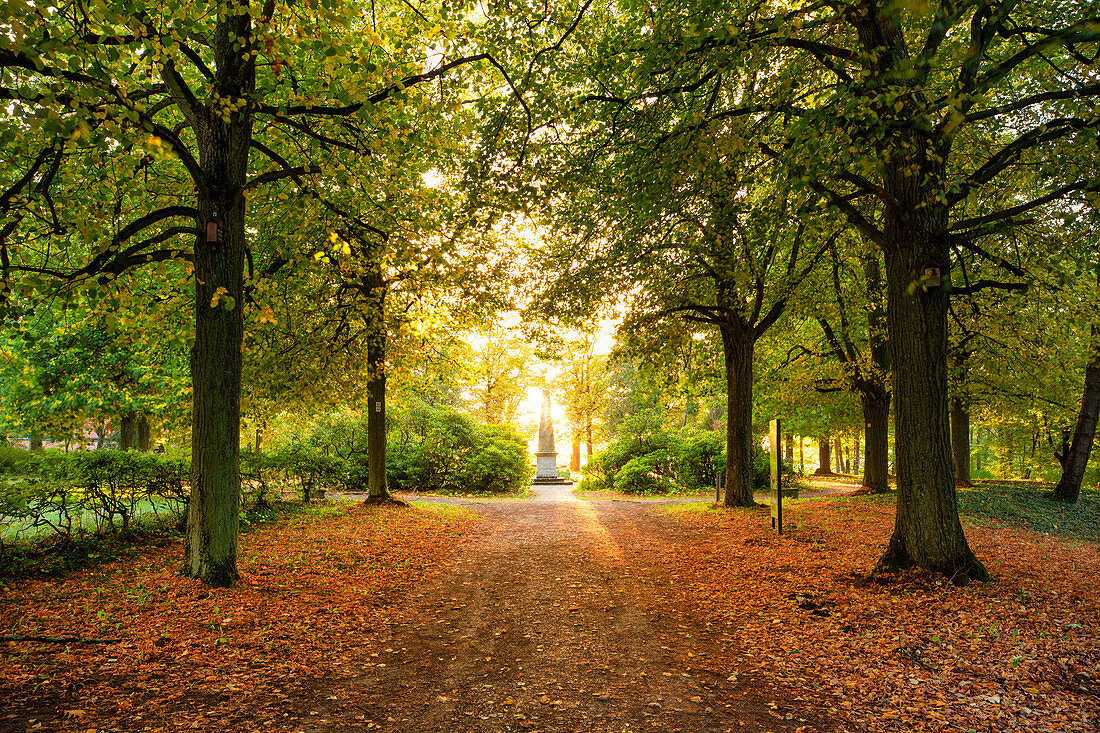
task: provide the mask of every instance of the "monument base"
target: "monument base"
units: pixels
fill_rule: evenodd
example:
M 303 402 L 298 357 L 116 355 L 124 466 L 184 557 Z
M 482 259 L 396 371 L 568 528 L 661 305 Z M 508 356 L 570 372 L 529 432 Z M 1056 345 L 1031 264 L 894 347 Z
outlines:
M 548 453 L 539 452 L 534 455 L 536 455 L 536 479 L 558 478 L 557 459 L 557 452 Z

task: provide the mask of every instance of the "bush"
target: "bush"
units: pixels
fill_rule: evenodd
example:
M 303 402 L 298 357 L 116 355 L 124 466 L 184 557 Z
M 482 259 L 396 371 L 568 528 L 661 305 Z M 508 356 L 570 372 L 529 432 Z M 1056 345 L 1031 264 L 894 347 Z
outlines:
M 186 510 L 189 491 L 187 482 L 188 466 L 185 460 L 141 453 L 113 451 L 45 451 L 22 463 L 28 475 L 0 483 L 0 519 L 7 530 L 7 539 L 46 537 L 67 545 L 92 532 L 129 535 L 138 521 L 150 516 L 180 520 Z
M 643 428 L 650 432 L 639 434 L 623 434 L 610 446 L 590 459 L 584 470 L 584 475 L 579 488 L 586 491 L 612 490 L 632 494 L 674 493 L 708 493 L 714 490 L 716 478 L 726 469 L 725 437 L 723 433 L 689 428 L 673 432 L 645 424 Z M 770 484 L 770 468 L 767 454 L 755 448 L 752 455 L 754 491 L 766 491 Z M 785 480 L 792 480 L 795 476 L 788 465 L 784 472 Z
M 668 475 L 668 467 L 671 462 L 668 451 L 656 451 L 629 460 L 615 473 L 614 487 L 617 492 L 631 494 L 658 494 L 674 492 L 677 487 L 675 483 Z
M 0 444 L 0 474 L 13 475 L 21 475 L 26 473 L 29 465 L 34 465 L 34 461 L 35 455 L 28 451 L 16 446 L 4 442 Z
M 725 437 L 723 433 L 712 431 L 695 431 L 690 430 L 682 432 L 675 451 L 674 470 L 677 484 L 689 492 L 703 492 L 711 490 L 715 487 L 717 476 L 725 471 Z
M 410 439 L 395 447 L 392 453 L 396 470 L 395 483 L 424 492 L 453 493 L 516 493 L 526 486 L 531 476 L 526 441 L 511 428 L 497 425 L 487 426 L 478 425 L 469 417 L 452 410 L 441 410 L 413 415 L 414 425 Z
M 297 481 L 303 503 L 310 503 L 314 491 L 346 486 L 348 472 L 348 461 L 338 456 L 325 454 L 313 446 L 295 443 L 268 457 L 268 465 L 279 470 L 289 479 Z

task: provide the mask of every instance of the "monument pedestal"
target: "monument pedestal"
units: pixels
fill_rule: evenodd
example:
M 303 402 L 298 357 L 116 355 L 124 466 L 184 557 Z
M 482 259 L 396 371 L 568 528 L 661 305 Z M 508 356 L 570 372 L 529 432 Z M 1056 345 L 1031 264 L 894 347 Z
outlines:
M 546 479 L 550 478 L 554 479 L 558 478 L 557 461 L 557 452 L 536 452 L 536 474 L 535 479 Z

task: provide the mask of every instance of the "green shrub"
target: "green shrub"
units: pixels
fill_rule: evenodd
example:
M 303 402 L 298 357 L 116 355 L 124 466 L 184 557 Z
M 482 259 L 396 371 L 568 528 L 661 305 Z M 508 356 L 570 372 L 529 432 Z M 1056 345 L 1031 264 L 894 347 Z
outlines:
M 614 486 L 617 492 L 629 494 L 651 494 L 670 493 L 676 489 L 676 485 L 668 475 L 668 467 L 671 462 L 667 449 L 632 458 L 616 472 Z
M 478 443 L 464 458 L 464 465 L 462 469 L 462 491 L 472 493 L 491 493 L 496 494 L 517 493 L 526 487 L 531 477 L 527 444 L 514 430 L 506 426 L 495 425 L 491 426 L 476 426 Z
M 0 474 L 11 475 L 21 475 L 27 472 L 28 464 L 34 465 L 34 454 L 17 446 L 4 442 L 0 444 Z
M 452 493 L 516 493 L 526 486 L 531 476 L 526 441 L 508 426 L 480 426 L 467 416 L 452 410 L 418 413 L 409 439 L 390 450 L 396 470 L 390 478 L 401 486 L 425 492 Z
M 138 520 L 150 516 L 180 520 L 186 509 L 189 491 L 187 480 L 188 466 L 185 460 L 149 454 L 108 450 L 67 452 L 53 450 L 41 452 L 26 462 L 27 475 L 0 482 L 0 516 L 8 530 L 9 538 L 50 536 L 67 544 L 92 531 L 129 534 Z
M 270 465 L 277 468 L 286 477 L 297 482 L 303 503 L 310 503 L 314 491 L 328 488 L 345 487 L 348 471 L 348 461 L 338 456 L 325 454 L 313 446 L 299 443 L 294 443 L 269 457 Z
M 675 446 L 674 469 L 676 483 L 687 492 L 703 492 L 713 489 L 718 475 L 725 471 L 725 437 L 723 433 L 712 431 L 701 431 L 688 429 L 682 432 Z

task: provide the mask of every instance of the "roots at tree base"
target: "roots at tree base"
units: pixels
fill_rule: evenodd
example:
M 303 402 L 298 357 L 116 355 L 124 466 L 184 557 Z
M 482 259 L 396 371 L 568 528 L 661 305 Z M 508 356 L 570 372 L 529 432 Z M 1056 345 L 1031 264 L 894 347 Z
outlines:
M 891 540 L 886 552 L 872 570 L 872 575 L 896 572 L 917 568 L 930 572 L 945 575 L 954 585 L 963 586 L 974 580 L 985 582 L 991 579 L 989 572 L 968 547 L 961 558 L 952 562 L 945 559 L 937 562 L 928 557 L 923 563 L 912 557 L 895 535 Z

